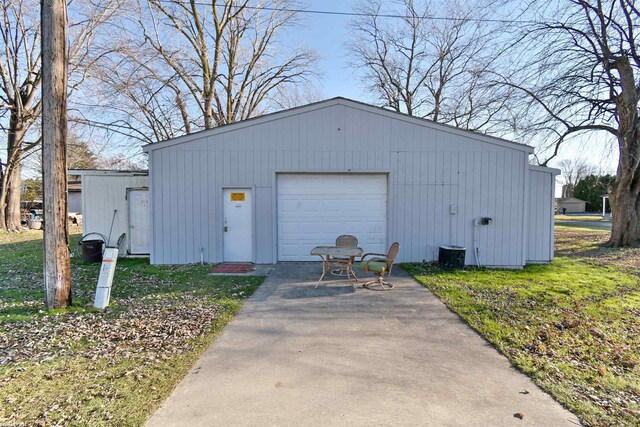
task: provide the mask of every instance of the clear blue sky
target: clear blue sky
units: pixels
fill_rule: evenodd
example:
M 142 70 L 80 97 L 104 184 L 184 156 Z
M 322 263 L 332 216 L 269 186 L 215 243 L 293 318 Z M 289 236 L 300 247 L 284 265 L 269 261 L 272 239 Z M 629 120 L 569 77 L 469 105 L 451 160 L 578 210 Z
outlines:
M 319 55 L 319 68 L 324 78 L 318 84 L 324 97 L 329 98 L 339 96 L 365 101 L 367 100 L 358 78 L 348 67 L 348 59 L 345 47 L 351 38 L 349 23 L 353 17 L 345 16 L 313 14 L 303 14 L 302 27 L 291 30 L 292 35 L 300 40 L 303 45 L 316 50 Z M 320 10 L 344 12 L 352 12 L 356 0 L 307 0 L 307 10 Z

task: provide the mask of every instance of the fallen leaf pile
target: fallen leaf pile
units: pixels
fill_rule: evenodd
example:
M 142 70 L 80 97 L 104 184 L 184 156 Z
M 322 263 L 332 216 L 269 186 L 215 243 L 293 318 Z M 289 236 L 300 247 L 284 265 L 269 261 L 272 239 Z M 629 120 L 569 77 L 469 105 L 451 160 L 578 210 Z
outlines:
M 108 357 L 133 355 L 143 353 L 149 358 L 163 358 L 190 350 L 190 340 L 205 334 L 211 327 L 212 321 L 220 314 L 221 307 L 213 303 L 206 297 L 186 294 L 158 299 L 129 299 L 119 300 L 113 307 L 101 312 L 74 313 L 40 317 L 29 321 L 6 324 L 0 335 L 0 365 L 30 361 L 43 362 L 56 357 L 78 355 L 93 359 Z

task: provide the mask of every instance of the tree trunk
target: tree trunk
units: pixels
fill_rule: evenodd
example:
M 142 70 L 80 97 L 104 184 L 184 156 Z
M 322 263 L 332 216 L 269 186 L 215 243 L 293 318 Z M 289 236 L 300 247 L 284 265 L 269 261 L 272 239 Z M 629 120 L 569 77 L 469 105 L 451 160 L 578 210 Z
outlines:
M 20 205 L 21 197 L 21 168 L 20 161 L 17 161 L 12 167 L 7 174 L 7 190 L 5 212 L 5 220 L 6 230 L 13 232 L 22 230 Z
M 0 157 L 0 230 L 6 230 L 6 224 L 4 214 L 4 210 L 6 195 L 4 189 L 6 185 L 5 180 L 5 176 L 4 165 Z
M 178 108 L 180 112 L 184 125 L 185 134 L 190 134 L 191 132 L 191 126 L 187 110 L 187 108 L 181 97 L 179 92 L 177 92 L 175 100 Z
M 7 140 L 7 153 L 8 155 L 0 190 L 0 230 L 19 231 L 21 227 L 20 203 L 21 197 L 21 172 L 22 146 L 25 134 L 24 124 L 20 119 L 16 110 L 11 110 Z
M 204 125 L 205 129 L 210 129 L 214 127 L 213 101 L 213 93 L 206 93 L 203 100 L 203 105 L 204 109 L 203 111 L 204 121 Z M 216 125 L 220 125 L 217 122 Z
M 7 180 L 8 176 L 6 174 L 6 169 L 3 173 L 1 182 L 0 183 L 0 230 L 7 231 L 6 222 L 5 211 L 7 194 L 8 186 Z
M 44 212 L 45 227 L 44 234 L 44 273 L 46 296 L 47 308 L 64 308 L 71 304 L 70 257 L 68 246 L 66 156 L 67 118 L 66 96 L 67 88 L 66 29 L 66 0 L 42 0 L 41 7 L 42 51 L 43 74 L 42 87 L 42 133 Z
M 624 168 L 619 168 L 609 199 L 611 205 L 612 219 L 612 231 L 608 246 L 615 247 L 623 247 L 638 246 L 640 243 L 640 174 L 636 171 L 625 170 Z
M 640 242 L 640 198 L 640 122 L 637 111 L 639 102 L 634 73 L 628 58 L 623 56 L 615 61 L 613 65 L 620 75 L 620 85 L 622 89 L 616 100 L 616 113 L 618 121 L 618 134 L 619 160 L 616 178 L 612 187 L 610 198 L 612 217 L 612 232 L 608 245 L 614 247 L 622 247 L 637 246 Z

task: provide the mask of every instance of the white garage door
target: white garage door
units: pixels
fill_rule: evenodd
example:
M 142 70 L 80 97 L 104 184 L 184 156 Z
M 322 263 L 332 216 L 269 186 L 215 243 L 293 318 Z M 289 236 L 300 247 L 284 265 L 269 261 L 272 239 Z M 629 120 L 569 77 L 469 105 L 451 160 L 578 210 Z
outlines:
M 280 261 L 295 261 L 320 260 L 317 256 L 308 255 L 312 248 L 319 245 L 334 245 L 337 237 L 343 234 L 354 234 L 359 240 L 359 245 L 366 252 L 385 253 L 386 247 L 387 175 L 305 174 L 280 174 L 278 178 L 278 257 Z

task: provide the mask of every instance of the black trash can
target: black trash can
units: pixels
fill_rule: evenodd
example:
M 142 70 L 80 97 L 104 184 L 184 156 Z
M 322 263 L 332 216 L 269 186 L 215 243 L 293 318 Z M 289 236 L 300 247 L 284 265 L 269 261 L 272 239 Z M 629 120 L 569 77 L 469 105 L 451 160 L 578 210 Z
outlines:
M 446 269 L 464 269 L 465 260 L 466 248 L 458 246 L 440 246 L 439 249 L 438 263 L 441 268 Z
M 91 262 L 102 262 L 103 248 L 104 241 L 100 240 L 85 240 L 80 243 L 82 250 L 82 257 L 84 261 Z

